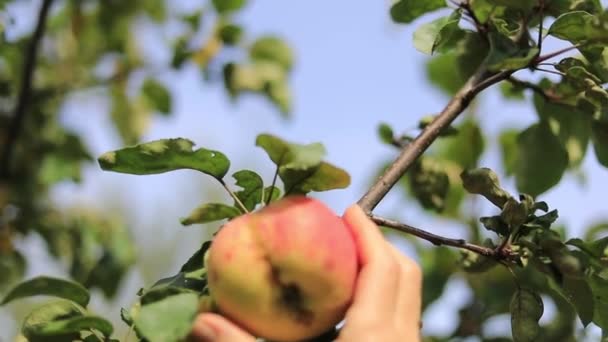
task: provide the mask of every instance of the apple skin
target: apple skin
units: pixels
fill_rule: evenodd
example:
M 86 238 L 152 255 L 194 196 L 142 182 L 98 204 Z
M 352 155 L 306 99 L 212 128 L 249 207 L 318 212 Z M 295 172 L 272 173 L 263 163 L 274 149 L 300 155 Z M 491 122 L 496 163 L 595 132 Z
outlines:
M 256 212 L 243 215 L 230 221 L 222 227 L 212 242 L 207 261 L 209 291 L 219 312 L 258 337 L 278 341 L 297 341 L 318 336 L 330 329 L 342 320 L 352 299 L 359 267 L 357 248 L 351 231 L 344 221 L 318 200 L 301 196 L 291 196 L 278 201 Z

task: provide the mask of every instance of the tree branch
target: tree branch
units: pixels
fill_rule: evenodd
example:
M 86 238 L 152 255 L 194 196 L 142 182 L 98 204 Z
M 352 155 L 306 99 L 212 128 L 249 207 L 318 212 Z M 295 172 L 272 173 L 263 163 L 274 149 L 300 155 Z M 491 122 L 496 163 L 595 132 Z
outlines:
M 534 65 L 538 65 L 538 64 L 555 57 L 562 54 L 578 48 L 582 46 L 582 44 L 576 44 L 571 46 L 549 53 L 546 55 L 540 56 L 535 59 L 532 64 Z
M 31 95 L 33 77 L 38 51 L 39 44 L 45 30 L 46 22 L 53 0 L 44 0 L 39 12 L 36 26 L 29 43 L 26 53 L 22 71 L 22 79 L 17 101 L 12 120 L 10 124 L 1 159 L 0 168 L 0 177 L 9 177 L 11 168 L 9 164 L 11 160 L 15 144 L 19 137 Z
M 428 241 L 438 246 L 442 246 L 442 245 L 455 247 L 471 251 L 491 258 L 500 259 L 504 257 L 496 250 L 491 248 L 469 243 L 462 239 L 455 239 L 443 237 L 409 225 L 389 219 L 374 215 L 375 214 L 369 214 L 369 216 L 376 224 L 387 227 L 392 228 L 405 233 L 410 234 Z
M 514 70 L 509 70 L 496 73 L 488 73 L 482 65 L 482 68 L 468 80 L 466 84 L 459 90 L 442 111 L 414 140 L 405 147 L 395 161 L 388 167 L 386 171 L 367 192 L 362 197 L 357 204 L 366 212 L 371 212 L 414 162 L 431 144 L 441 133 L 446 128 L 465 110 L 471 101 L 479 92 L 492 85 L 510 77 Z
M 506 80 L 515 86 L 518 87 L 529 89 L 542 96 L 545 100 L 552 101 L 557 101 L 561 98 L 554 94 L 543 89 L 539 86 L 535 84 L 528 81 L 522 80 L 511 76 Z

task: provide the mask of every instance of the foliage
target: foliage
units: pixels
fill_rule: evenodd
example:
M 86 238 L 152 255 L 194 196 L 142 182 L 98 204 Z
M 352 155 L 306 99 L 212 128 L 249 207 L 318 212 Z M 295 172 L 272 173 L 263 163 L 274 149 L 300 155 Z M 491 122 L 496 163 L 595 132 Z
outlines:
M 460 261 L 455 263 L 456 252 L 445 247 L 427 248 L 414 241 L 425 276 L 424 309 L 440 298 L 450 277 L 461 276 L 472 290 L 472 300 L 459 310 L 459 324 L 449 336 L 425 336 L 431 342 L 474 336 L 485 340 L 483 325 L 500 314 L 511 313 L 511 335 L 495 339 L 522 341 L 577 340 L 576 319 L 585 327 L 594 323 L 608 337 L 608 242 L 606 225 L 591 226 L 586 237 L 566 239 L 561 228 L 555 226 L 559 212 L 538 198 L 559 184 L 566 174 L 576 172 L 591 149 L 599 163 L 608 168 L 608 13 L 597 0 L 494 0 L 426 1 L 398 0 L 388 10 L 394 23 L 409 24 L 434 11 L 441 17 L 418 26 L 413 36 L 414 48 L 430 56 L 426 65 L 429 81 L 453 100 L 442 112 L 419 122 L 420 136 L 400 135 L 389 124 L 379 124 L 380 141 L 406 152 L 427 136 L 432 147 L 421 156 L 428 143 L 408 165 L 396 161 L 392 166 L 401 171 L 398 187 L 429 213 L 470 227 L 470 241 L 432 237 L 423 231 L 413 234 L 430 242 L 460 248 Z M 136 261 L 125 225 L 94 209 L 60 209 L 50 200 L 49 191 L 61 181 L 79 182 L 82 168 L 93 159 L 78 135 L 59 124 L 60 105 L 74 92 L 101 87 L 112 107 L 108 114 L 126 147 L 98 156 L 99 166 L 106 171 L 143 175 L 190 169 L 212 178 L 231 196 L 231 203 L 203 203 L 181 219 L 183 226 L 231 219 L 286 196 L 349 187 L 350 174 L 324 160 L 326 151 L 321 143 L 297 144 L 270 134 L 259 134 L 253 144 L 265 151 L 276 170 L 271 180 L 266 180 L 253 170 L 235 170 L 229 180 L 230 159 L 220 151 L 196 145 L 185 137 L 140 142 L 151 115 L 171 115 L 174 99 L 156 69 L 143 55 L 131 28 L 141 16 L 161 26 L 174 19 L 186 27 L 170 44 L 172 59 L 161 72 L 196 65 L 210 82 L 219 80 L 232 100 L 247 92 L 267 98 L 285 117 L 289 114 L 291 102 L 288 80 L 296 59 L 288 44 L 275 35 L 266 35 L 249 40 L 234 16 L 248 4 L 246 0 L 212 1 L 198 12 L 186 15 L 168 11 L 167 1 L 151 0 L 134 2 L 57 1 L 44 31 L 12 39 L 0 29 L 0 112 L 0 134 L 4 164 L 0 165 L 0 274 L 0 292 L 5 293 L 3 304 L 36 294 L 61 298 L 33 310 L 23 323 L 22 334 L 29 340 L 111 340 L 113 325 L 87 310 L 91 288 L 98 288 L 112 298 L 124 273 Z M 141 290 L 133 307 L 122 310 L 121 317 L 141 341 L 178 341 L 185 338 L 197 312 L 214 310 L 206 284 L 205 254 L 211 243 L 206 240 L 174 276 L 157 281 L 153 286 Z M 487 87 L 499 83 L 505 99 L 529 101 L 538 114 L 537 121 L 522 129 L 505 127 L 497 138 L 483 130 L 482 115 L 475 115 L 475 97 Z M 15 237 L 34 233 L 43 237 L 51 254 L 67 263 L 73 281 L 44 277 L 21 281 L 27 262 L 14 244 Z M 503 166 L 500 174 L 479 164 L 492 138 L 499 144 Z M 481 196 L 498 209 L 492 216 L 483 217 L 464 202 L 475 199 L 467 193 Z M 551 323 L 539 324 L 547 299 L 559 308 Z M 569 44 L 564 50 L 546 51 L 543 41 L 551 37 Z M 516 73 L 526 70 L 551 75 L 538 80 L 521 79 Z M 36 76 L 28 90 L 27 83 L 28 60 L 35 61 Z M 52 48 L 39 53 L 29 47 L 39 43 L 39 33 Z M 500 178 L 514 178 L 516 195 L 501 186 Z M 112 72 L 100 76 L 95 67 L 109 59 Z M 467 109 L 466 118 L 451 125 L 453 119 Z M 140 83 L 136 74 L 145 74 Z

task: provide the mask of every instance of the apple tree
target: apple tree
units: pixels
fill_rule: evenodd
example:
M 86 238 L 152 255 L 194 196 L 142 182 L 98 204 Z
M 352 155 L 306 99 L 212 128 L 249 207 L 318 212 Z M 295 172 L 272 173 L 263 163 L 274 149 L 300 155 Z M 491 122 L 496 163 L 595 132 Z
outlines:
M 429 57 L 425 65 L 429 81 L 451 98 L 439 113 L 421 119 L 414 134 L 378 121 L 377 137 L 394 151 L 394 159 L 374 170 L 378 175 L 366 192 L 353 199 L 385 231 L 402 235 L 415 249 L 424 274 L 423 311 L 450 289 L 445 286 L 454 275 L 463 278 L 473 294 L 468 304 L 460 309 L 457 329 L 445 336 L 425 334 L 425 341 L 446 341 L 472 337 L 486 341 L 576 341 L 584 337 L 584 327 L 594 325 L 608 340 L 608 224 L 590 226 L 583 236 L 568 239 L 556 209 L 541 196 L 561 183 L 564 174 L 577 173 L 585 156 L 593 155 L 599 164 L 608 168 L 608 13 L 599 0 L 398 0 L 388 8 L 387 19 L 397 24 L 416 25 L 412 46 Z M 91 288 L 99 288 L 109 299 L 116 294 L 121 278 L 134 262 L 133 243 L 123 222 L 93 210 L 67 211 L 55 206 L 48 193 L 57 182 L 68 180 L 78 182 L 82 165 L 95 161 L 104 171 L 146 176 L 190 168 L 215 181 L 232 199 L 228 202 L 206 202 L 180 219 L 183 226 L 229 220 L 259 209 L 286 196 L 341 189 L 350 185 L 349 171 L 327 161 L 323 144 L 297 141 L 262 131 L 254 142 L 242 141 L 243 149 L 262 148 L 276 172 L 267 180 L 254 170 L 231 168 L 230 157 L 219 150 L 198 146 L 187 137 L 173 137 L 152 141 L 140 141 L 151 115 L 171 115 L 173 101 L 170 90 L 155 75 L 193 64 L 200 68 L 204 81 L 221 83 L 233 101 L 248 92 L 267 99 L 283 117 L 290 114 L 289 76 L 294 64 L 294 52 L 279 36 L 250 36 L 234 17 L 246 4 L 246 0 L 211 0 L 193 14 L 170 11 L 171 3 L 160 0 L 130 1 L 42 0 L 30 35 L 14 37 L 9 9 L 0 25 L 1 146 L 0 151 L 0 288 L 4 304 L 29 296 L 46 295 L 60 299 L 31 310 L 20 331 L 28 341 L 67 340 L 103 341 L 116 339 L 113 325 L 88 307 Z M 179 270 L 134 294 L 134 305 L 119 312 L 134 341 L 181 341 L 187 336 L 196 313 L 215 310 L 207 285 L 204 255 L 213 241 L 204 241 Z M 61 104 L 75 92 L 102 90 L 111 104 L 110 116 L 125 147 L 93 157 L 82 144 L 80 135 L 63 127 L 58 117 Z M 528 102 L 538 114 L 535 122 L 523 130 L 504 127 L 498 136 L 489 136 L 479 123 L 491 113 L 475 113 L 477 100 L 490 87 L 499 88 L 504 99 Z M 403 192 L 427 214 L 467 226 L 468 236 L 441 236 L 432 230 L 376 214 L 375 210 L 390 190 Z M 51 254 L 66 263 L 72 280 L 49 277 L 22 279 L 27 262 L 12 241 L 34 232 L 43 237 Z M 135 28 L 141 17 L 158 27 L 177 21 L 182 29 L 167 45 L 172 57 L 166 65 L 150 65 L 139 48 Z M 510 335 L 487 337 L 483 327 L 489 320 L 509 313 L 511 324 Z M 499 143 L 502 168 L 493 170 L 480 163 L 489 138 Z M 481 217 L 469 204 L 471 200 L 482 201 L 493 207 L 493 214 Z M 558 309 L 550 322 L 540 324 L 548 300 Z M 0 1 L 0 8 L 18 8 L 18 1 Z M 514 179 L 515 190 L 500 186 L 503 179 Z M 340 330 L 336 328 L 316 340 L 331 340 Z M 549 40 L 561 41 L 563 48 L 547 48 Z M 432 13 L 434 20 L 422 20 Z

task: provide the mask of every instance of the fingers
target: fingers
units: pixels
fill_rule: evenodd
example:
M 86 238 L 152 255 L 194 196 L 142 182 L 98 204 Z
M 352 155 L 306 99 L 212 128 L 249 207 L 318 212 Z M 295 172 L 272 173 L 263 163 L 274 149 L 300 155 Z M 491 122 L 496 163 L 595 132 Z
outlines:
M 358 206 L 354 205 L 347 209 L 343 218 L 352 232 L 359 251 L 362 265 L 357 281 L 353 302 L 347 316 L 348 321 L 370 320 L 369 313 L 374 312 L 374 320 L 382 321 L 395 317 L 397 308 L 395 298 L 397 297 L 399 282 L 399 270 L 400 266 L 393 254 L 388 252 L 389 246 L 378 228 Z
M 351 229 L 361 255 L 361 269 L 358 277 L 355 297 L 347 315 L 347 327 L 351 323 L 356 324 L 373 325 L 379 322 L 385 326 L 387 322 L 392 322 L 394 328 L 418 341 L 421 304 L 422 274 L 419 266 L 411 259 L 405 256 L 384 239 L 377 225 L 367 217 L 360 207 L 355 205 L 347 209 L 343 218 Z
M 391 252 L 398 261 L 400 265 L 399 290 L 398 296 L 396 300 L 397 304 L 397 313 L 395 317 L 399 326 L 404 325 L 410 325 L 409 328 L 418 329 L 420 321 L 422 301 L 422 273 L 417 263 L 401 254 L 393 245 L 390 245 Z
M 190 335 L 189 341 L 196 342 L 255 342 L 255 338 L 220 315 L 209 313 L 203 313 L 198 316 L 194 322 L 193 329 Z
M 352 231 L 360 253 L 362 263 L 365 264 L 372 260 L 383 259 L 386 253 L 385 248 L 385 240 L 376 224 L 368 218 L 361 208 L 357 205 L 353 205 L 347 209 L 343 217 L 344 220 Z

